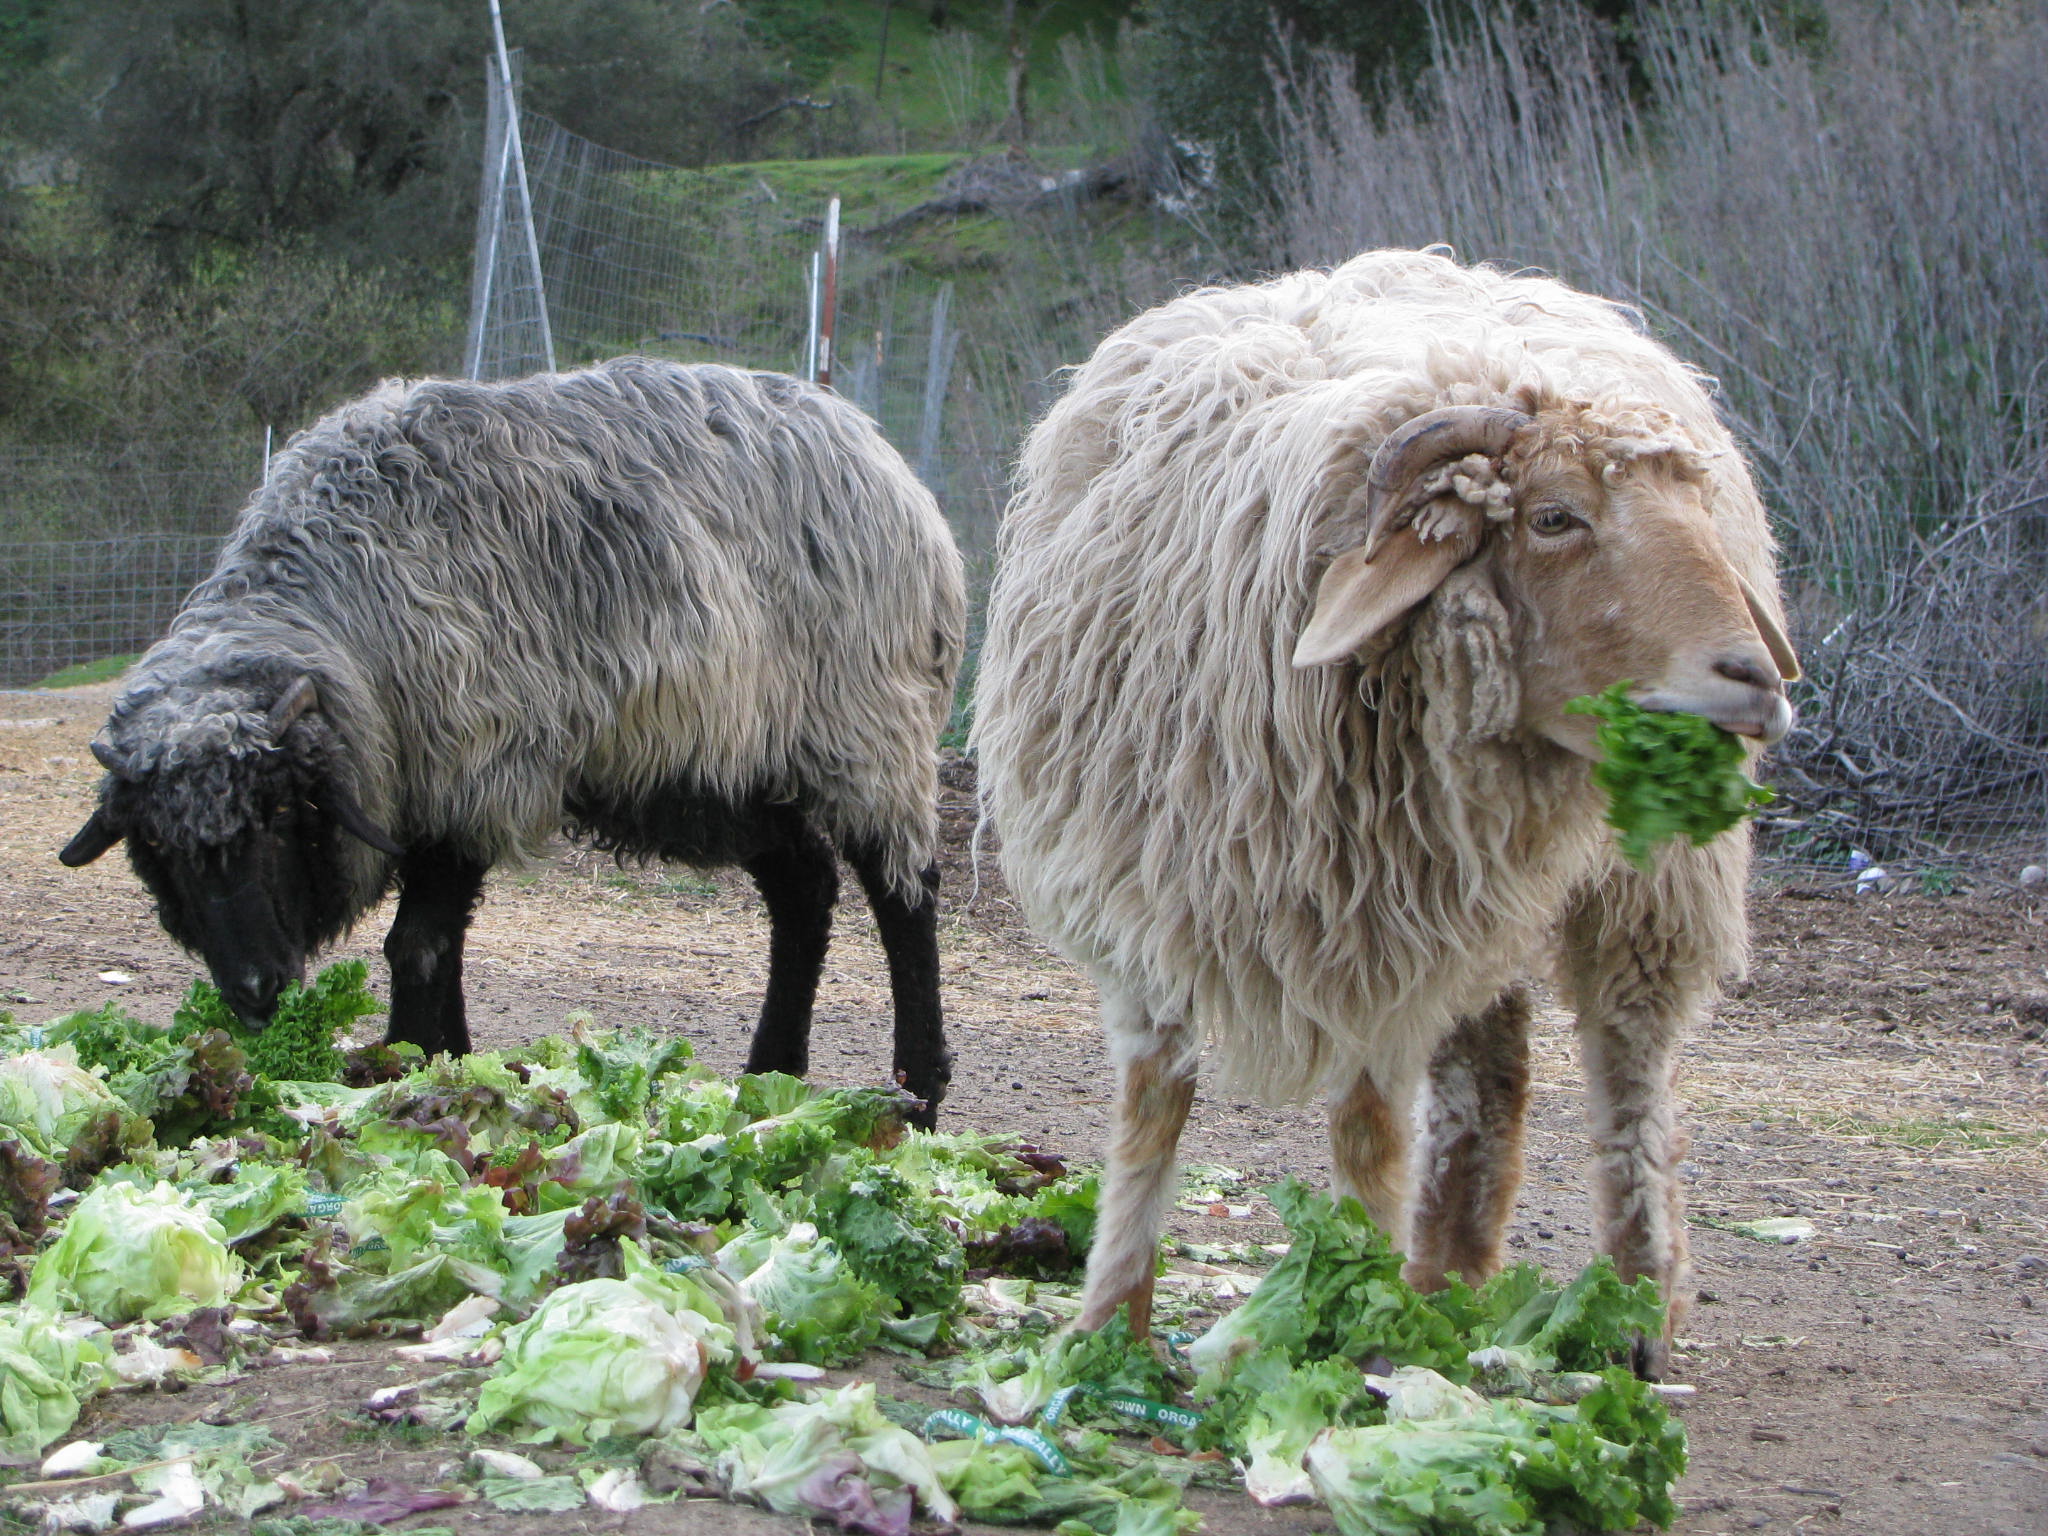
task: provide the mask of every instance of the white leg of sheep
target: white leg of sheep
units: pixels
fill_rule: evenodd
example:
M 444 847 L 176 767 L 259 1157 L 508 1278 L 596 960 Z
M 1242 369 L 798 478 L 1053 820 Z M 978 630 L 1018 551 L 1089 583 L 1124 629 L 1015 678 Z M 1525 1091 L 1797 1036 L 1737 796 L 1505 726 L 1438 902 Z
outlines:
M 1332 1093 L 1328 1103 L 1328 1135 L 1331 1152 L 1333 1192 L 1339 1197 L 1356 1198 L 1397 1248 L 1405 1246 L 1412 1181 L 1409 1173 L 1410 1110 L 1416 1092 L 1412 1078 L 1394 1076 L 1383 1068 L 1377 1075 L 1361 1068 L 1346 1087 Z
M 1741 969 L 1744 948 L 1742 891 L 1749 861 L 1746 840 L 1728 837 L 1704 850 L 1680 849 L 1666 856 L 1652 877 L 1622 869 L 1580 895 L 1562 925 L 1559 979 L 1577 1011 L 1593 1162 L 1594 1210 L 1599 1243 L 1625 1280 L 1647 1275 L 1657 1281 L 1669 1303 L 1665 1338 L 1643 1341 L 1636 1363 L 1639 1374 L 1660 1376 L 1668 1362 L 1670 1340 L 1690 1305 L 1690 1264 L 1679 1170 L 1688 1139 L 1678 1120 L 1674 1094 L 1682 1039 L 1701 1019 L 1723 976 Z
M 1078 1327 L 1086 1331 L 1101 1328 L 1127 1300 L 1132 1330 L 1141 1335 L 1148 1331 L 1158 1236 L 1173 1189 L 1176 1146 L 1193 1101 L 1198 1067 L 1197 1041 L 1181 1023 L 1160 1019 L 1120 982 L 1098 973 L 1103 1025 L 1118 1074 L 1117 1102 Z

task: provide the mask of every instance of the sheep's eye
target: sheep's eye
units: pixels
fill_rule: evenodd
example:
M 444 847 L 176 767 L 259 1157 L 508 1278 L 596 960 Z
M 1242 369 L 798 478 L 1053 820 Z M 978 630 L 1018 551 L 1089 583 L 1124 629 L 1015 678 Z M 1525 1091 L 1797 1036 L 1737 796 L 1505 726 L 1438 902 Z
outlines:
M 1528 523 L 1531 530 L 1539 535 L 1551 537 L 1559 536 L 1581 525 L 1581 520 L 1565 508 L 1553 505 L 1536 508 L 1529 516 Z

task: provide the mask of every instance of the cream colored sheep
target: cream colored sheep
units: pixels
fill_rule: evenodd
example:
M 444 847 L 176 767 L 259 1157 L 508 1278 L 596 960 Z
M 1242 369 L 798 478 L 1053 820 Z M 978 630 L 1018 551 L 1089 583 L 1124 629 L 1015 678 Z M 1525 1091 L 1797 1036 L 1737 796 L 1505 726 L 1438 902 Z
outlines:
M 1687 1268 L 1672 1091 L 1678 1041 L 1744 954 L 1745 837 L 1668 851 L 1648 878 L 1618 860 L 1590 774 L 1593 722 L 1560 713 L 1566 701 L 1627 678 L 1650 707 L 1692 710 L 1767 744 L 1790 724 L 1782 680 L 1797 674 L 1774 585 L 1772 540 L 1744 462 L 1695 375 L 1612 305 L 1549 280 L 1463 267 L 1434 253 L 1371 252 L 1335 270 L 1192 294 L 1142 315 L 1105 340 L 1028 440 L 1005 526 L 978 686 L 976 748 L 1007 875 L 1035 925 L 1095 978 L 1121 1086 L 1082 1324 L 1097 1327 L 1127 1298 L 1145 1310 L 1158 1228 L 1204 1044 L 1225 1091 L 1285 1100 L 1327 1094 L 1335 1181 L 1411 1250 L 1410 1275 L 1423 1285 L 1493 1272 L 1517 1184 L 1528 1076 L 1524 976 L 1547 959 L 1576 1010 L 1588 1075 L 1600 1237 L 1625 1275 L 1652 1274 L 1681 1305 Z M 1428 1080 L 1420 1198 L 1411 1197 L 1410 1120 Z

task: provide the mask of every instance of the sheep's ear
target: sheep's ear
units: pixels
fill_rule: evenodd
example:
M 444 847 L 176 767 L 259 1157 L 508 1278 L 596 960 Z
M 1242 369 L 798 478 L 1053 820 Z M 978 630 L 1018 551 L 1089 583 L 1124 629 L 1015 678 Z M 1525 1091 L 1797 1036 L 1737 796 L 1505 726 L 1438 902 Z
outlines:
M 123 834 L 109 823 L 101 811 L 96 810 L 87 822 L 61 851 L 58 856 L 61 863 L 68 867 L 77 868 L 95 861 L 122 838 Z
M 1751 584 L 1737 573 L 1737 578 L 1752 618 L 1784 682 L 1789 683 L 1802 676 L 1799 660 L 1791 643 Z
M 1311 616 L 1297 643 L 1292 659 L 1295 668 L 1309 668 L 1352 660 L 1379 634 L 1432 594 L 1445 578 L 1472 552 L 1469 542 L 1454 538 L 1422 539 L 1411 526 L 1387 534 L 1369 557 L 1364 547 L 1345 550 L 1333 559 L 1320 580 Z

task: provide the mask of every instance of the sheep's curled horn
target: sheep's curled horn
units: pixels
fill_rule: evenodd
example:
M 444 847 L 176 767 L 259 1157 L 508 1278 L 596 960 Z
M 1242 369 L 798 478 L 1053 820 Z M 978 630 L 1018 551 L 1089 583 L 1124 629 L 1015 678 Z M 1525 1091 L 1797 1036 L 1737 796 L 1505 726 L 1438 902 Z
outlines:
M 1453 406 L 1436 409 L 1418 416 L 1389 435 L 1376 451 L 1368 471 L 1365 510 L 1367 533 L 1362 555 L 1370 563 L 1394 531 L 1410 522 L 1413 514 L 1433 494 L 1419 488 L 1426 471 L 1474 453 L 1497 459 L 1508 450 L 1517 432 L 1533 423 L 1533 417 L 1511 408 L 1488 406 Z
M 372 848 L 393 857 L 402 857 L 406 849 L 367 816 L 350 792 L 337 780 L 330 778 L 308 797 L 313 805 L 332 817 L 339 826 Z M 267 715 L 268 728 L 275 744 L 281 745 L 287 732 L 305 714 L 318 708 L 318 690 L 311 677 L 302 674 L 282 693 Z
M 274 741 L 281 742 L 285 733 L 300 716 L 317 706 L 317 689 L 310 676 L 301 675 L 289 686 L 272 707 L 268 715 L 268 728 Z
M 102 808 L 96 808 L 87 821 L 59 853 L 59 861 L 68 867 L 81 867 L 98 859 L 125 835 L 109 821 Z M 114 777 L 130 783 L 138 782 L 138 777 L 103 737 L 97 736 L 89 743 L 89 749 L 96 760 Z
M 311 803 L 330 817 L 344 830 L 371 847 L 392 857 L 402 857 L 406 849 L 367 816 L 345 785 L 331 777 L 308 795 Z M 103 809 L 96 809 L 82 828 L 59 853 L 60 862 L 69 867 L 81 867 L 99 858 L 125 835 L 106 816 Z M 318 688 L 309 676 L 301 675 L 282 693 L 265 718 L 273 743 L 281 745 L 286 734 L 305 714 L 318 708 Z M 94 756 L 113 776 L 131 783 L 140 781 L 106 741 L 97 738 L 90 744 Z
M 1498 459 L 1534 418 L 1520 411 L 1498 406 L 1449 406 L 1426 412 L 1396 429 L 1380 445 L 1369 465 L 1360 512 L 1332 529 L 1338 552 L 1322 574 L 1309 621 L 1299 637 L 1292 660 L 1295 667 L 1311 667 L 1353 660 L 1373 637 L 1424 599 L 1476 547 L 1476 527 L 1469 538 L 1412 536 L 1394 544 L 1395 535 L 1412 527 L 1416 511 L 1440 492 L 1424 488 L 1428 470 L 1474 453 Z M 1350 537 L 1362 522 L 1364 535 L 1355 544 Z

